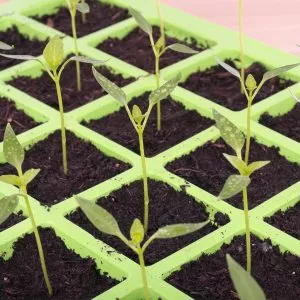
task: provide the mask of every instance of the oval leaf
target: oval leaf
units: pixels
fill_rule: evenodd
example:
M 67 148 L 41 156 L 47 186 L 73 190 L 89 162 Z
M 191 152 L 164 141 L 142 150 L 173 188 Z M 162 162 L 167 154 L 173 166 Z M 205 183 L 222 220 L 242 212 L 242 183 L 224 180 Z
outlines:
M 5 183 L 20 187 L 21 183 L 21 182 L 18 176 L 14 175 L 3 175 L 1 176 L 0 177 L 0 181 Z
M 30 183 L 38 174 L 40 171 L 40 169 L 31 169 L 27 171 L 26 171 L 24 175 L 23 176 L 24 180 L 26 184 Z
M 86 200 L 81 197 L 77 196 L 75 196 L 75 198 L 78 203 L 80 207 L 83 211 L 92 224 L 100 231 L 107 234 L 111 235 L 118 236 L 122 235 L 119 228 L 118 224 L 115 218 L 107 211 L 98 205 L 89 201 Z
M 226 181 L 223 188 L 218 197 L 219 198 L 223 200 L 230 198 L 241 192 L 243 189 L 249 185 L 251 181 L 249 177 L 248 176 L 236 175 L 231 175 Z
M 230 121 L 225 117 L 215 110 L 213 110 L 213 115 L 214 119 L 216 122 L 216 126 L 219 130 L 224 141 L 235 150 L 236 153 L 241 153 L 241 151 L 243 147 L 245 142 L 245 138 L 243 133 Z
M 300 64 L 300 63 L 295 63 L 297 64 L 294 64 L 283 66 L 273 70 L 266 72 L 263 76 L 263 77 L 262 81 L 264 82 L 274 77 L 281 75 L 281 74 L 290 70 L 294 68 L 299 66 Z
M 140 109 L 137 105 L 134 105 L 133 108 L 132 112 L 132 116 L 134 120 L 137 124 L 141 124 L 142 120 L 143 122 L 144 117 Z
M 17 195 L 10 195 L 12 196 L 7 196 L 2 198 L 0 201 L 0 224 L 2 224 L 13 212 L 16 208 L 18 204 L 18 199 Z
M 176 43 L 175 44 L 169 45 L 167 48 L 177 52 L 189 54 L 196 54 L 200 52 L 195 50 L 194 50 L 188 46 L 184 45 L 185 44 Z
M 129 8 L 129 11 L 130 13 L 134 18 L 141 29 L 146 33 L 150 35 L 152 35 L 152 27 L 150 23 L 145 19 L 141 13 L 132 8 Z
M 175 76 L 175 77 L 168 81 L 163 85 L 159 88 L 155 90 L 150 94 L 149 99 L 150 103 L 154 105 L 155 104 L 168 97 L 172 91 L 176 88 L 181 78 L 181 74 L 179 74 Z
M 90 8 L 88 4 L 85 2 L 81 2 L 77 4 L 76 7 L 78 11 L 84 14 L 88 13 L 90 12 Z
M 224 153 L 224 157 L 229 161 L 231 165 L 237 169 L 240 173 L 240 174 L 244 175 L 248 175 L 247 172 L 247 166 L 245 162 L 241 159 L 236 156 L 229 155 Z
M 64 57 L 63 43 L 61 39 L 58 36 L 52 37 L 46 46 L 43 52 L 43 56 L 49 67 L 52 71 L 56 71 L 63 61 Z
M 24 160 L 24 156 L 25 156 L 23 147 L 22 147 L 17 138 L 10 124 L 8 123 L 5 131 L 3 144 L 3 148 L 4 156 L 6 160 L 8 163 L 16 168 L 21 168 L 21 166 Z
M 101 65 L 107 62 L 109 60 L 102 61 L 104 60 L 99 60 L 93 59 L 83 56 L 75 56 L 71 58 L 70 57 L 70 61 L 78 61 L 78 62 L 91 64 L 97 66 Z
M 140 220 L 139 219 L 135 219 L 132 225 L 130 230 L 130 234 L 131 240 L 134 245 L 140 245 L 143 240 L 144 240 L 144 236 L 145 232 L 144 233 L 144 228 Z
M 258 170 L 267 165 L 271 162 L 269 161 L 259 161 L 255 162 L 252 162 L 249 166 L 248 164 L 247 171 L 248 175 L 250 176 L 254 171 Z
M 215 56 L 215 58 L 219 65 L 220 65 L 226 70 L 233 75 L 240 79 L 241 77 L 239 71 L 229 65 L 223 61 L 217 56 Z
M 14 46 L 9 45 L 1 41 L 0 42 L 0 49 L 3 50 L 10 50 L 14 49 Z
M 228 254 L 227 253 L 226 257 L 229 270 L 231 278 L 234 284 L 234 286 L 241 300 L 266 300 L 265 294 L 264 293 L 262 289 L 253 277 L 245 270 Z
M 156 41 L 155 48 L 158 53 L 160 53 L 161 49 L 164 49 L 165 45 L 165 36 L 163 35 L 161 35 L 157 42 Z
M 97 81 L 104 90 L 115 99 L 121 103 L 122 105 L 126 104 L 126 95 L 122 89 L 99 73 L 94 67 L 92 67 L 93 73 L 94 76 Z

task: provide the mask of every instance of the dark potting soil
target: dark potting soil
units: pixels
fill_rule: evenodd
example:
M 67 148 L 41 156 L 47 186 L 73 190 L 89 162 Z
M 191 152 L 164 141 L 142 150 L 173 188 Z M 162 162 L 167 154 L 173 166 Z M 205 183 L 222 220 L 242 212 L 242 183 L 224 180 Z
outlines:
M 75 62 L 71 62 L 64 70 L 60 81 L 65 113 L 86 104 L 106 94 L 106 93 L 96 81 L 92 73 L 92 69 L 90 64 L 86 64 L 84 63 L 80 64 L 81 70 L 82 89 L 79 93 L 77 90 L 76 67 Z M 44 71 L 40 77 L 34 78 L 23 76 L 17 77 L 8 82 L 11 85 L 52 107 L 59 110 L 57 95 L 55 85 L 53 81 L 45 71 Z M 134 78 L 124 78 L 119 74 L 114 74 L 111 69 L 103 66 L 97 69 L 102 72 L 100 73 L 118 85 L 122 87 L 134 81 Z
M 76 300 L 91 299 L 109 289 L 119 282 L 111 278 L 101 275 L 93 259 L 89 258 L 82 258 L 73 251 L 67 248 L 61 238 L 57 237 L 52 229 L 43 229 L 39 228 L 42 243 L 49 275 L 53 290 L 53 296 L 49 298 L 44 281 L 35 239 L 33 234 L 27 234 L 15 243 L 13 256 L 7 261 L 0 259 L 0 272 L 1 276 L 0 289 L 0 298 L 4 300 L 33 300 L 52 299 L 59 300 L 72 299 Z
M 25 114 L 22 110 L 18 110 L 13 102 L 5 98 L 0 98 L 0 143 L 3 139 L 5 130 L 7 123 L 10 123 L 16 134 L 19 134 L 24 132 L 38 125 L 35 121 Z
M 181 223 L 195 223 L 207 220 L 208 216 L 203 205 L 197 202 L 190 196 L 181 191 L 176 191 L 166 184 L 159 181 L 149 180 L 150 201 L 149 210 L 149 225 L 148 236 L 152 235 L 156 231 L 163 226 Z M 142 222 L 144 213 L 143 196 L 143 186 L 142 181 L 137 181 L 128 186 L 124 186 L 119 190 L 114 192 L 106 198 L 99 199 L 97 203 L 114 215 L 119 224 L 120 228 L 125 236 L 129 237 L 130 228 L 135 218 L 139 218 Z M 218 225 L 224 225 L 229 221 L 228 217 L 218 213 L 216 216 L 216 225 L 209 224 L 204 228 L 192 234 L 172 239 L 164 240 L 157 240 L 151 244 L 145 253 L 146 264 L 149 265 L 155 263 L 216 229 Z M 75 223 L 99 239 L 111 246 L 119 252 L 138 262 L 136 255 L 122 242 L 118 238 L 101 233 L 90 223 L 81 210 L 78 210 L 68 216 L 68 219 Z
M 102 3 L 96 0 L 86 0 L 90 7 L 90 13 L 86 14 L 87 22 L 83 24 L 82 20 L 81 13 L 77 12 L 76 19 L 76 25 L 77 33 L 78 37 L 81 37 L 124 20 L 129 18 L 128 11 L 119 7 L 113 6 L 109 4 Z M 69 10 L 65 7 L 60 7 L 56 14 L 46 15 L 40 17 L 35 15 L 33 18 L 68 35 L 72 35 L 72 31 L 70 15 Z
M 300 201 L 298 204 L 293 207 L 292 207 L 285 211 L 280 211 L 273 216 L 269 218 L 266 218 L 265 221 L 286 233 L 300 240 Z
M 152 48 L 150 44 L 149 37 L 146 33 L 139 28 L 138 27 L 122 39 L 116 38 L 110 38 L 100 43 L 97 48 L 118 58 L 151 73 L 154 73 L 155 65 L 155 60 Z M 169 50 L 160 58 L 160 67 L 161 69 L 180 61 L 192 55 L 188 54 L 180 53 L 170 50 Z M 192 38 L 190 42 L 188 41 L 184 42 L 172 37 L 166 36 L 166 45 L 170 45 L 176 43 L 184 43 L 196 50 L 201 51 L 208 49 L 205 45 L 200 45 Z M 155 26 L 153 29 L 153 35 L 155 42 L 160 38 L 160 28 Z
M 161 102 L 162 122 L 162 128 L 158 133 L 157 128 L 157 112 L 156 105 L 153 109 L 144 133 L 145 152 L 147 156 L 153 156 L 161 152 L 206 129 L 215 123 L 211 120 L 198 114 L 195 110 L 186 110 L 183 105 L 169 98 Z M 121 108 L 120 111 L 114 113 L 100 120 L 93 120 L 88 123 L 84 122 L 83 124 L 139 154 L 140 152 L 138 138 L 137 134 L 130 121 L 125 108 Z M 129 104 L 130 110 L 132 110 L 133 105 L 138 105 L 141 109 L 143 113 L 147 111 L 149 102 L 149 92 L 133 99 Z
M 223 153 L 235 155 L 232 149 L 223 142 L 224 141 L 220 139 L 215 142 L 209 142 L 200 147 L 195 151 L 166 165 L 168 170 L 209 192 L 215 195 L 219 194 L 226 180 L 230 175 L 238 173 L 224 157 Z M 300 180 L 300 168 L 298 164 L 289 162 L 287 159 L 279 154 L 279 149 L 275 147 L 270 147 L 260 144 L 251 139 L 250 162 L 257 161 L 272 161 L 268 165 L 253 173 L 251 177 L 251 182 L 248 188 L 249 207 L 252 208 L 260 204 Z M 243 203 L 241 194 L 225 201 L 236 207 L 243 208 Z
M 16 26 L 13 26 L 5 31 L 0 31 L 0 40 L 10 45 L 14 46 L 14 49 L 7 51 L 7 54 L 17 54 L 21 55 L 23 54 L 36 56 L 41 55 L 45 46 L 46 41 L 41 41 L 36 38 L 32 39 L 20 32 Z M 18 64 L 22 61 L 13 59 L 1 57 L 0 62 L 0 70 L 2 70 Z
M 234 111 L 238 111 L 247 107 L 247 101 L 245 95 L 242 94 L 239 80 L 219 65 L 217 65 L 201 72 L 199 71 L 189 76 L 186 82 L 182 83 L 181 86 L 195 93 Z M 294 84 L 296 82 L 275 77 L 264 84 L 253 103 L 256 103 Z M 251 73 L 255 78 L 258 84 L 260 83 L 263 75 L 267 70 L 261 63 L 255 62 L 246 69 L 246 76 Z M 238 70 L 234 60 L 227 59 L 225 62 Z
M 111 157 L 106 156 L 90 143 L 78 138 L 72 133 L 67 131 L 68 174 L 64 176 L 62 164 L 61 143 L 60 131 L 58 130 L 42 141 L 36 144 L 26 152 L 26 156 L 23 165 L 23 171 L 33 168 L 40 168 L 41 170 L 37 177 L 28 185 L 28 193 L 36 199 L 46 205 L 50 206 L 59 202 L 66 198 L 85 190 L 106 180 L 128 169 L 130 166 Z M 0 175 L 15 173 L 14 169 L 7 164 L 0 165 Z
M 292 110 L 285 114 L 281 116 L 273 117 L 270 115 L 266 113 L 262 115 L 259 121 L 262 124 L 278 132 L 299 142 L 300 142 L 300 121 L 299 117 L 300 113 L 300 104 L 297 103 Z
M 22 221 L 26 219 L 23 215 L 22 212 L 18 212 L 20 213 L 14 214 L 14 213 L 10 215 L 6 221 L 0 224 L 0 232 L 5 230 Z
M 224 245 L 220 250 L 213 254 L 201 256 L 198 260 L 190 263 L 183 266 L 181 270 L 172 274 L 167 280 L 171 284 L 197 300 L 211 299 L 218 300 L 233 300 L 238 299 L 230 277 L 226 261 L 226 254 L 228 253 L 244 267 L 246 266 L 245 236 L 237 237 L 228 245 Z M 279 300 L 298 299 L 300 294 L 300 269 L 299 258 L 288 253 L 282 254 L 277 246 L 272 246 L 269 241 L 262 241 L 252 235 L 252 274 L 262 287 L 268 300 Z

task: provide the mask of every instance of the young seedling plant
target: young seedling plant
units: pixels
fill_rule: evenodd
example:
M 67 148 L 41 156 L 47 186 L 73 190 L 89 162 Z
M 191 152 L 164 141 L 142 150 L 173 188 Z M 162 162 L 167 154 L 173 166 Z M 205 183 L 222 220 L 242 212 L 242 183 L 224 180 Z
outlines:
M 156 89 L 160 88 L 160 59 L 168 50 L 172 50 L 177 52 L 189 54 L 195 54 L 199 51 L 194 50 L 187 46 L 183 44 L 177 43 L 167 46 L 166 43 L 165 34 L 164 23 L 161 12 L 160 4 L 160 0 L 157 0 L 157 9 L 160 21 L 160 37 L 155 43 L 153 35 L 153 29 L 151 25 L 144 17 L 141 13 L 137 11 L 132 8 L 129 8 L 130 13 L 135 19 L 137 23 L 142 30 L 149 35 L 150 43 L 154 54 L 155 60 L 155 67 Z M 159 101 L 157 104 L 157 130 L 160 131 L 161 129 L 161 105 Z
M 77 11 L 81 12 L 83 21 L 84 23 L 86 20 L 86 14 L 89 13 L 90 9 L 88 4 L 83 0 L 67 0 L 67 2 L 71 18 L 71 22 L 72 32 L 74 43 L 74 52 L 76 56 L 79 56 L 78 46 L 78 42 L 76 24 L 76 17 Z M 81 83 L 81 79 L 80 62 L 76 60 L 76 69 L 77 87 L 77 91 L 81 91 L 82 86 Z
M 149 202 L 148 179 L 146 162 L 145 155 L 143 134 L 145 129 L 153 107 L 169 96 L 171 92 L 175 89 L 179 82 L 182 75 L 179 74 L 151 93 L 149 97 L 149 105 L 147 111 L 143 114 L 138 105 L 134 105 L 131 112 L 128 106 L 126 95 L 122 89 L 102 75 L 93 67 L 93 73 L 97 81 L 105 91 L 124 106 L 128 115 L 129 119 L 138 135 L 143 175 L 144 201 L 144 226 L 146 234 L 148 230 Z
M 45 281 L 50 297 L 53 293 L 52 287 L 51 285 L 48 274 L 41 241 L 29 200 L 27 190 L 27 186 L 39 173 L 40 169 L 31 169 L 23 173 L 22 166 L 25 156 L 24 150 L 17 138 L 10 124 L 8 124 L 5 131 L 3 145 L 3 151 L 5 160 L 12 166 L 16 169 L 18 175 L 9 174 L 0 176 L 0 181 L 5 183 L 10 184 L 17 186 L 20 190 L 20 194 L 17 194 L 24 198 L 28 213 L 32 226 L 37 245 L 39 256 L 40 261 Z M 14 195 L 13 196 L 4 198 L 5 204 L 6 202 L 7 212 L 11 211 L 16 205 L 17 200 L 15 197 L 18 195 Z M 1 212 L 2 218 L 3 216 L 3 212 Z
M 47 44 L 43 52 L 43 56 L 45 63 L 38 57 L 33 56 L 29 55 L 16 55 L 0 54 L 1 56 L 14 59 L 23 60 L 33 60 L 37 61 L 41 64 L 43 68 L 48 74 L 55 84 L 58 102 L 59 106 L 60 118 L 61 135 L 62 145 L 62 158 L 64 174 L 66 175 L 68 170 L 67 155 L 67 145 L 65 123 L 64 112 L 64 108 L 62 95 L 60 81 L 63 72 L 66 66 L 72 61 L 87 63 L 99 65 L 105 62 L 103 61 L 95 60 L 80 56 L 74 56 L 64 61 L 64 47 L 63 42 L 58 36 L 54 36 Z
M 246 141 L 243 132 L 238 129 L 235 125 L 224 116 L 215 110 L 213 110 L 213 114 L 217 127 L 220 131 L 221 135 L 224 140 L 235 152 L 236 156 L 224 154 L 225 158 L 239 171 L 240 175 L 249 178 L 249 185 L 250 181 L 250 177 L 253 172 L 267 165 L 270 161 L 257 161 L 249 164 L 251 133 L 251 106 L 255 98 L 265 82 L 270 79 L 294 68 L 300 65 L 300 63 L 285 66 L 266 72 L 258 86 L 254 77 L 250 74 L 246 77 L 246 82 L 243 82 L 240 73 L 235 69 L 216 57 L 216 59 L 220 65 L 233 75 L 239 79 L 244 93 L 247 100 L 247 116 Z M 247 269 L 248 272 L 251 273 L 251 243 L 250 236 L 249 213 L 248 196 L 247 185 L 243 189 L 243 198 L 245 222 L 246 234 Z M 242 150 L 246 142 L 246 146 L 244 159 L 242 156 Z
M 144 254 L 149 245 L 156 239 L 169 239 L 192 233 L 202 228 L 210 222 L 208 221 L 197 223 L 188 223 L 184 224 L 168 225 L 159 229 L 144 242 L 145 232 L 143 225 L 139 219 L 135 219 L 130 230 L 130 239 L 128 239 L 123 235 L 115 218 L 107 211 L 100 206 L 90 201 L 84 199 L 76 195 L 75 197 L 80 207 L 93 225 L 101 232 L 118 237 L 122 241 L 138 256 L 143 284 L 145 297 L 146 300 L 151 300 L 150 296 L 144 257 Z

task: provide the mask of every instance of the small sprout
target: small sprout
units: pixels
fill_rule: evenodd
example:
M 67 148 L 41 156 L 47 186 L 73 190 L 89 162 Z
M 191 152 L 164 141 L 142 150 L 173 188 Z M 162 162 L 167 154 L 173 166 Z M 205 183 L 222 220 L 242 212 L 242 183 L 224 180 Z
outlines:
M 180 236 L 189 234 L 201 229 L 209 223 L 209 221 L 198 223 L 184 224 L 168 225 L 159 229 L 156 233 L 149 237 L 145 243 L 141 245 L 144 240 L 145 234 L 144 228 L 139 219 L 135 219 L 130 230 L 130 236 L 131 240 L 127 239 L 120 230 L 117 222 L 113 216 L 107 211 L 96 204 L 86 200 L 78 196 L 74 196 L 80 207 L 91 222 L 97 229 L 105 233 L 116 236 L 121 240 L 133 251 L 138 255 L 146 300 L 150 300 L 150 295 L 148 287 L 148 283 L 146 269 L 144 259 L 144 254 L 149 245 L 156 239 L 166 239 L 175 238 Z
M 171 92 L 175 89 L 180 79 L 180 74 L 176 76 L 166 83 L 161 87 L 151 93 L 149 97 L 149 104 L 147 112 L 143 114 L 139 107 L 135 104 L 131 113 L 127 103 L 127 99 L 126 95 L 122 89 L 112 82 L 106 78 L 101 74 L 93 67 L 93 73 L 95 78 L 102 88 L 111 96 L 125 107 L 126 111 L 131 122 L 138 135 L 139 141 L 141 161 L 143 173 L 144 201 L 144 226 L 146 234 L 148 230 L 149 208 L 149 203 L 148 180 L 147 170 L 144 146 L 144 139 L 143 134 L 145 129 L 152 110 L 154 106 L 164 99 L 168 97 Z
M 253 93 L 253 91 L 257 88 L 257 84 L 255 79 L 252 74 L 249 74 L 246 79 L 246 88 L 248 89 L 249 93 Z
M 13 130 L 9 124 L 8 124 L 5 131 L 3 145 L 3 149 L 4 157 L 8 163 L 17 169 L 18 176 L 14 175 L 4 175 L 0 176 L 0 181 L 17 186 L 20 189 L 21 193 L 20 195 L 24 198 L 28 212 L 29 217 L 31 221 L 36 241 L 41 265 L 45 281 L 50 297 L 53 293 L 52 287 L 49 278 L 45 260 L 42 246 L 39 234 L 31 207 L 27 192 L 27 184 L 38 174 L 39 170 L 37 169 L 33 169 L 29 170 L 23 174 L 22 167 L 25 155 L 24 150 L 18 140 Z M 0 219 L 7 216 L 7 214 L 15 209 L 17 202 L 16 196 L 11 196 L 10 200 L 8 197 L 4 198 L 4 203 L 0 199 Z M 2 205 L 4 205 L 2 210 Z
M 56 72 L 58 68 L 62 63 L 64 58 L 64 49 L 63 43 L 59 37 L 55 35 L 46 46 L 43 52 L 43 56 L 49 67 L 53 72 Z
M 4 223 L 12 213 L 13 213 L 17 206 L 19 201 L 17 195 L 13 195 L 4 197 L 0 200 L 0 224 Z
M 231 278 L 233 282 L 235 288 L 238 294 L 240 300 L 266 300 L 266 297 L 262 289 L 253 277 L 245 270 L 228 254 L 227 253 L 226 258 Z
M 232 175 L 230 176 L 229 176 L 224 185 L 223 188 L 218 197 L 219 198 L 223 200 L 230 198 L 234 196 L 239 193 L 250 184 L 251 181 L 249 177 L 248 176 L 236 175 Z

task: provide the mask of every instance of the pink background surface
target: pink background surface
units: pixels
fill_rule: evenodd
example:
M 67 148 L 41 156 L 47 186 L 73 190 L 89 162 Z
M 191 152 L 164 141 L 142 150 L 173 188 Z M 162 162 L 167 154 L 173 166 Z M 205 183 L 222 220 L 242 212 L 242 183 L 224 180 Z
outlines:
M 296 47 L 296 43 L 300 43 L 300 0 L 244 0 L 244 30 L 246 35 L 265 42 L 276 47 L 295 54 L 300 54 L 300 48 Z M 237 30 L 237 8 L 238 0 L 161 0 L 165 3 L 203 18 L 211 21 L 231 28 Z M 0 0 L 1 4 L 8 0 Z M 148 0 L 139 0 L 143 2 Z

